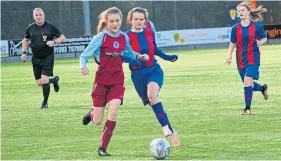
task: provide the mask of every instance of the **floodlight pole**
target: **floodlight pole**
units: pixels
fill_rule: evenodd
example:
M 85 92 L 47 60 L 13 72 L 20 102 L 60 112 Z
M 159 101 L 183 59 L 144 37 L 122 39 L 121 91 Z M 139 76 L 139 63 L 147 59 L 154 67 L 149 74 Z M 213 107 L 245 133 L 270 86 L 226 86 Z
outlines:
M 83 0 L 83 8 L 84 24 L 84 36 L 89 36 L 93 35 L 91 34 L 91 30 L 90 15 L 89 0 Z
M 178 1 L 174 0 L 174 28 L 176 31 L 178 27 L 177 22 L 177 2 Z

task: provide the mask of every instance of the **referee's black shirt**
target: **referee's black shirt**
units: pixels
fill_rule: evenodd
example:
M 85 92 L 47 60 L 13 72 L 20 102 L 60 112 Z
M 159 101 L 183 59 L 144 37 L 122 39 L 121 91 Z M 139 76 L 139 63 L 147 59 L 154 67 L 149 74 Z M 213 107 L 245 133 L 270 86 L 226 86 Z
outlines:
M 52 24 L 46 21 L 45 21 L 43 25 L 42 26 L 38 26 L 35 22 L 31 24 L 27 27 L 26 32 L 24 37 L 28 39 L 30 39 L 31 44 L 30 45 L 34 57 L 37 58 L 44 58 L 48 56 L 53 54 L 54 50 L 54 47 L 50 47 L 46 45 L 47 41 L 52 40 L 55 38 L 59 37 L 62 33 Z

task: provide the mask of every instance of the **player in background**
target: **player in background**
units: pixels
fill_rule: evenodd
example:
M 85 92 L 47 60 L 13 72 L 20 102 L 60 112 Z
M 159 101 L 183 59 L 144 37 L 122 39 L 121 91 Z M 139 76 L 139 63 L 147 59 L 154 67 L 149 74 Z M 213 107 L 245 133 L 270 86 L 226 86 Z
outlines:
M 86 75 L 89 73 L 86 65 L 89 59 L 93 56 L 98 66 L 96 73 L 92 94 L 93 106 L 87 114 L 83 118 L 83 124 L 87 125 L 91 120 L 94 124 L 98 125 L 102 123 L 104 115 L 104 110 L 107 103 L 109 104 L 109 109 L 107 121 L 105 123 L 101 139 L 101 142 L 98 149 L 98 154 L 101 156 L 110 156 L 110 154 L 106 151 L 116 125 L 118 109 L 123 102 L 123 98 L 125 89 L 124 84 L 124 74 L 122 65 L 123 61 L 123 57 L 128 57 L 134 60 L 143 60 L 147 61 L 149 58 L 147 54 L 141 55 L 133 51 L 130 45 L 128 36 L 119 30 L 122 22 L 122 13 L 118 8 L 112 7 L 102 12 L 99 16 L 99 22 L 97 29 L 98 34 L 92 39 L 90 43 L 80 57 L 80 63 L 82 75 Z
M 260 53 L 260 48 L 267 40 L 267 36 L 265 32 L 261 23 L 263 19 L 262 13 L 268 11 L 262 6 L 257 7 L 254 11 L 247 3 L 243 2 L 237 6 L 237 10 L 242 21 L 233 26 L 231 32 L 230 42 L 229 49 L 229 53 L 226 62 L 230 65 L 232 61 L 232 53 L 236 44 L 236 56 L 238 71 L 241 78 L 244 84 L 244 89 L 245 107 L 242 112 L 242 114 L 249 115 L 251 114 L 251 106 L 253 91 L 260 91 L 263 95 L 264 99 L 267 100 L 268 98 L 267 86 L 265 83 L 263 86 L 253 80 L 259 80 Z
M 146 15 L 147 20 L 144 26 L 144 27 L 146 30 L 150 30 L 154 32 L 155 35 L 156 33 L 156 29 L 152 21 L 149 20 L 149 14 L 147 10 L 147 9 L 144 8 Z
M 155 42 L 155 39 L 153 31 L 144 29 L 144 25 L 147 20 L 145 9 L 138 7 L 134 8 L 128 12 L 127 21 L 132 25 L 132 29 L 127 32 L 131 45 L 132 49 L 137 52 L 142 54 L 147 52 L 149 56 L 149 61 L 136 60 L 129 63 L 129 67 L 131 71 L 131 77 L 135 88 L 144 105 L 149 104 L 151 107 L 163 129 L 164 136 L 171 138 L 173 147 L 179 147 L 180 143 L 179 139 L 176 133 L 172 128 L 169 121 L 166 113 L 163 108 L 162 104 L 158 97 L 159 96 L 159 92 L 163 84 L 163 71 L 154 56 L 155 54 L 165 60 L 173 62 L 177 60 L 177 55 L 167 55 L 160 50 L 158 48 Z

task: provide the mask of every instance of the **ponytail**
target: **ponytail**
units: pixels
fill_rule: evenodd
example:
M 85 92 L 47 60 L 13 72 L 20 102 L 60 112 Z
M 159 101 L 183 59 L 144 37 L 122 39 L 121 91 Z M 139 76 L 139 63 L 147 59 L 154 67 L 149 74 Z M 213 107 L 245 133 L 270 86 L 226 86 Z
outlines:
M 106 10 L 101 13 L 100 14 L 98 17 L 99 19 L 99 23 L 97 27 L 97 33 L 99 33 L 103 31 L 106 25 L 106 16 L 107 10 Z
M 254 10 L 251 10 L 250 14 L 251 18 L 251 20 L 256 21 L 254 22 L 259 21 L 263 21 L 263 17 L 262 13 L 267 12 L 267 10 L 265 7 L 264 9 L 262 5 L 261 5 L 259 6 Z

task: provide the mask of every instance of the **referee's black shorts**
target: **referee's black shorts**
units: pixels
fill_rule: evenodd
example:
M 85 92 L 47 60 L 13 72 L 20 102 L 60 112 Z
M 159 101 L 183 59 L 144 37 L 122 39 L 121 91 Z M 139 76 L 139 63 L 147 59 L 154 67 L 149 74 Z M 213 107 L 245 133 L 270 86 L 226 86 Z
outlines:
M 50 55 L 44 58 L 35 58 L 33 55 L 32 60 L 34 75 L 35 79 L 37 80 L 41 78 L 41 75 L 52 76 L 53 76 L 54 59 L 54 54 Z

